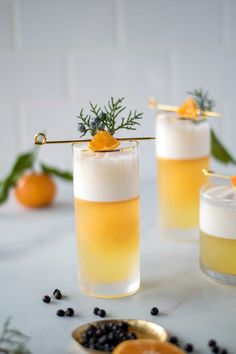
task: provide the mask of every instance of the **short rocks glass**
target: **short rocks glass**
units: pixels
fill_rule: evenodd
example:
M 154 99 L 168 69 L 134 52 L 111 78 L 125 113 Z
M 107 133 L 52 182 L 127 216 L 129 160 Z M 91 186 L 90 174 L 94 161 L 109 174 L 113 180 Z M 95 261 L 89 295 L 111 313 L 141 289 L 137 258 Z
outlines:
M 200 260 L 201 270 L 216 280 L 229 284 L 236 285 L 236 188 L 230 185 L 224 185 L 208 184 L 202 188 L 201 192 L 200 209 Z

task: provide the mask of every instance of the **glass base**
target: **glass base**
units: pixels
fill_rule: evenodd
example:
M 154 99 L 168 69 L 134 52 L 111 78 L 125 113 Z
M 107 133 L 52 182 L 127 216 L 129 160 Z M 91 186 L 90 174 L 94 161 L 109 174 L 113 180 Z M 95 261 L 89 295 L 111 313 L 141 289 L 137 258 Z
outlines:
M 178 242 L 194 242 L 199 240 L 199 227 L 187 229 L 178 229 L 162 227 L 159 227 L 158 232 L 161 237 L 166 238 L 177 241 Z
M 206 267 L 201 263 L 200 262 L 200 267 L 203 272 L 210 277 L 215 280 L 222 283 L 229 285 L 236 285 L 236 275 L 232 275 L 223 273 L 217 272 Z
M 84 280 L 80 280 L 80 288 L 82 292 L 90 296 L 100 298 L 119 298 L 129 296 L 137 292 L 139 288 L 140 284 L 140 277 L 136 277 L 133 281 L 120 282 L 109 284 L 103 284 L 89 283 Z

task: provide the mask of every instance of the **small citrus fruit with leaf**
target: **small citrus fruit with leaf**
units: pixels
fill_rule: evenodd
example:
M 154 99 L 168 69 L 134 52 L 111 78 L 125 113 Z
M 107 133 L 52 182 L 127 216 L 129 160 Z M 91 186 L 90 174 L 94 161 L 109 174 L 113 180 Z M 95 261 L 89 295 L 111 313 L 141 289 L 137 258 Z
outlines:
M 34 168 L 37 158 L 36 149 L 18 156 L 10 172 L 6 178 L 0 182 L 0 204 L 4 203 L 7 199 L 11 188 L 15 188 L 15 197 L 20 203 L 26 207 L 35 208 L 43 207 L 51 204 L 55 198 L 56 192 L 56 183 L 52 176 L 56 176 L 70 181 L 73 179 L 71 173 L 67 171 L 61 171 L 54 167 L 51 167 L 42 163 L 40 165 L 40 171 L 35 172 Z

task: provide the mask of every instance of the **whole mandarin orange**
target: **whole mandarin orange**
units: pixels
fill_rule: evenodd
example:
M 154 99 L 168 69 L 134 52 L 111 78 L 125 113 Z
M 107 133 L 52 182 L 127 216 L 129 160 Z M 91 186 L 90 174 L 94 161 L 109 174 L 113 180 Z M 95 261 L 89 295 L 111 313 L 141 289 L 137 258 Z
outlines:
M 46 206 L 52 203 L 56 194 L 56 185 L 53 179 L 48 175 L 44 173 L 38 173 L 35 172 L 23 175 L 18 181 L 15 188 L 15 195 L 17 200 L 23 205 L 27 207 L 33 208 L 37 208 Z

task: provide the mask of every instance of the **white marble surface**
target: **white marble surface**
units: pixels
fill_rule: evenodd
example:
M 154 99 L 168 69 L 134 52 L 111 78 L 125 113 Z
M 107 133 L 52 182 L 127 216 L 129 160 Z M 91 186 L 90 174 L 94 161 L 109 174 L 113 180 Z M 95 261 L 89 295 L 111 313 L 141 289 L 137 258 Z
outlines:
M 185 342 L 192 342 L 197 348 L 197 353 L 211 353 L 206 344 L 209 338 L 216 338 L 231 354 L 236 353 L 236 288 L 219 284 L 209 279 L 198 269 L 198 243 L 179 243 L 167 241 L 159 238 L 156 229 L 155 181 L 142 181 L 141 186 L 141 210 L 142 214 L 141 231 L 141 267 L 142 284 L 139 292 L 131 297 L 115 300 L 100 300 L 83 296 L 78 289 L 72 192 L 71 185 L 61 185 L 60 193 L 54 206 L 47 209 L 31 211 L 23 209 L 14 202 L 13 198 L 5 205 L 0 208 L 0 223 L 1 227 L 0 244 L 0 326 L 8 316 L 12 315 L 12 324 L 31 337 L 29 346 L 33 354 L 77 353 L 71 337 L 71 332 L 77 325 L 97 319 L 92 313 L 94 306 L 105 308 L 110 318 L 135 318 L 151 320 L 165 327 L 169 333 L 177 335 Z M 67 296 L 66 300 L 45 304 L 40 299 L 45 293 L 51 294 L 54 288 L 59 288 Z M 73 318 L 57 318 L 56 309 L 73 306 L 77 312 L 77 316 Z M 157 306 L 160 310 L 160 316 L 154 317 L 149 314 L 151 306 Z

